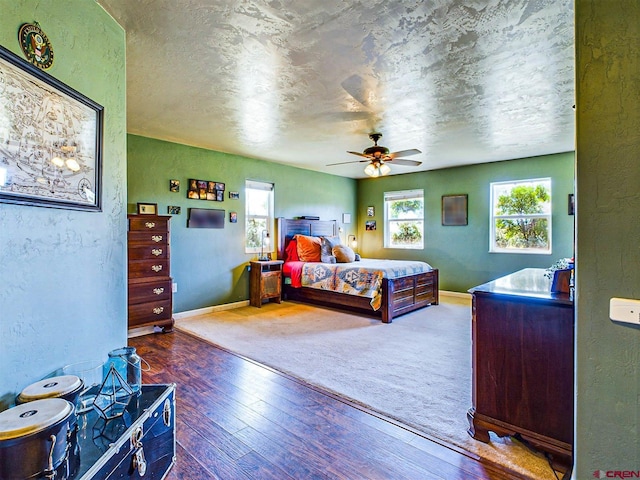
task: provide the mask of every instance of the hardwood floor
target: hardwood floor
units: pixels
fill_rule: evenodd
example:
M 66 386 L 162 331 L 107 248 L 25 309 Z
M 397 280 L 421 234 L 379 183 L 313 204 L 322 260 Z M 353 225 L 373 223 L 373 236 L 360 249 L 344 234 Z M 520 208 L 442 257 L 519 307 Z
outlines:
M 143 383 L 177 383 L 177 461 L 166 479 L 299 479 L 303 478 L 376 479 L 509 479 L 522 477 L 499 466 L 474 457 L 470 454 L 440 444 L 403 426 L 279 372 L 239 356 L 182 332 L 148 335 L 130 339 L 129 343 L 151 365 L 151 370 L 143 373 Z

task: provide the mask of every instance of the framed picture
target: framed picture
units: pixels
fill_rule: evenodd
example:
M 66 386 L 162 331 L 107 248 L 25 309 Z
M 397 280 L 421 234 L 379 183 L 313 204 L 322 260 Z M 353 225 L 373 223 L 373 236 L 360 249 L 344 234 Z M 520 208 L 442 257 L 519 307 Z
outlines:
M 224 201 L 224 192 L 225 184 L 223 183 L 213 181 L 194 179 L 188 179 L 188 185 L 187 198 L 212 201 Z
M 230 212 L 229 217 L 230 224 L 231 223 L 237 223 L 237 212 Z
M 143 215 L 157 215 L 157 204 L 153 203 L 139 203 L 141 202 L 137 203 L 137 213 Z
M 467 212 L 468 194 L 461 194 L 457 195 L 442 195 L 442 226 L 463 226 L 468 224 L 468 214 Z
M 229 191 L 229 198 L 232 199 L 239 199 L 239 192 L 235 192 Z
M 367 206 L 367 216 L 371 217 L 375 216 L 375 208 L 373 206 L 369 206 L 368 208 Z
M 568 215 L 574 215 L 575 211 L 575 207 L 574 194 L 568 194 Z
M 0 202 L 67 209 L 101 211 L 102 153 L 103 129 L 103 107 L 4 48 L 0 46 L 0 77 L 2 81 L 0 92 L 0 145 Z
M 168 206 L 167 208 L 168 214 L 173 215 L 177 215 L 181 214 L 181 207 L 179 206 Z
M 376 230 L 376 221 L 374 220 L 370 220 L 365 222 L 365 230 L 370 231 Z
M 173 179 L 171 180 L 170 181 L 170 192 L 179 192 L 180 186 L 180 181 L 178 180 Z

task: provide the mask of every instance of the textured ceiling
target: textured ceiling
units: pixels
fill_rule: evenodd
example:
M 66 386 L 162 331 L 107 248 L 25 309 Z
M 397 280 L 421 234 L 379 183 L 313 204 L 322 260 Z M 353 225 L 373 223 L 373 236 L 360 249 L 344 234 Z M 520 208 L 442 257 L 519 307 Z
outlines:
M 127 41 L 127 108 L 128 132 L 360 179 L 365 163 L 326 167 L 332 163 L 360 160 L 346 151 L 361 151 L 373 144 L 367 135 L 375 130 L 384 133 L 379 143 L 394 151 L 418 148 L 422 153 L 409 158 L 423 162 L 420 167 L 392 165 L 392 174 L 555 153 L 574 150 L 574 36 L 572 0 L 438 0 L 421 1 L 255 0 L 96 0 L 125 28 Z

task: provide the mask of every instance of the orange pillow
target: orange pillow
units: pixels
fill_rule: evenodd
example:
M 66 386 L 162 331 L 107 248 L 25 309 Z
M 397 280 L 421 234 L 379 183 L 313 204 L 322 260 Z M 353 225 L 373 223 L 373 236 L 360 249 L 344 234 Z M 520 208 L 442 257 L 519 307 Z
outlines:
M 300 261 L 307 262 L 321 262 L 321 241 L 320 237 L 307 236 L 299 234 L 295 236 L 297 243 L 297 252 Z

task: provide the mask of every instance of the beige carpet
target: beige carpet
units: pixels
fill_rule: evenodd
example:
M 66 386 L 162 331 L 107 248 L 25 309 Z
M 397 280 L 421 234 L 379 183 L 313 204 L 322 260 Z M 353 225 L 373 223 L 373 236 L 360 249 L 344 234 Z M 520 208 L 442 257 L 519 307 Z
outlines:
M 432 436 L 454 444 L 466 450 L 497 461 L 533 478 L 555 480 L 556 476 L 543 455 L 533 452 L 516 440 L 494 436 L 489 444 L 474 440 L 467 433 L 466 411 L 471 405 L 471 309 L 467 306 L 443 303 L 397 318 L 391 325 L 372 318 L 290 302 L 264 304 L 262 308 L 246 307 L 180 319 L 175 327 L 242 355 L 348 398 Z

